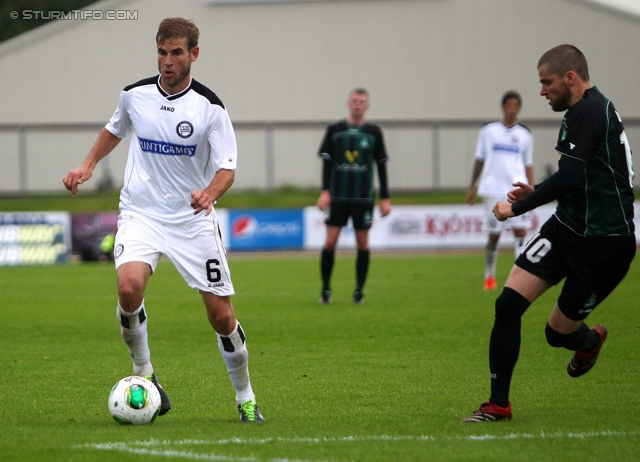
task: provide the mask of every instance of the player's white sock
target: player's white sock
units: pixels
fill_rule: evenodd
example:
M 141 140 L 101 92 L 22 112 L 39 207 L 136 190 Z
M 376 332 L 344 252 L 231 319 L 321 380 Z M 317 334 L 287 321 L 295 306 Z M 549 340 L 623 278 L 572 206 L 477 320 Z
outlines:
M 497 245 L 494 249 L 490 249 L 488 246 L 485 249 L 485 279 L 490 276 L 495 276 L 496 267 L 497 263 L 498 255 L 498 249 Z
M 525 243 L 525 239 L 520 237 L 516 237 L 515 239 L 514 246 L 514 253 L 516 258 L 520 255 L 523 249 Z
M 121 335 L 129 350 L 133 365 L 133 371 L 134 375 L 143 376 L 150 375 L 154 372 L 150 360 L 150 351 L 148 346 L 147 319 L 144 307 L 144 301 L 141 305 L 135 312 L 131 313 L 124 311 L 118 301 L 117 312 L 117 317 L 120 327 Z
M 252 389 L 249 376 L 248 363 L 248 351 L 245 344 L 245 335 L 238 321 L 236 327 L 229 335 L 222 335 L 216 332 L 220 351 L 227 368 L 232 383 L 236 391 L 236 402 L 240 404 L 248 400 L 255 400 L 255 396 Z

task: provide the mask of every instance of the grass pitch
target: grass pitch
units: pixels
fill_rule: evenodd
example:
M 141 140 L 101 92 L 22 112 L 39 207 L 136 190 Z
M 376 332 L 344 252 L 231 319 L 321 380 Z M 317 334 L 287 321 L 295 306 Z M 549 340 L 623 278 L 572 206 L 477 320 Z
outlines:
M 164 388 L 173 400 L 173 410 L 146 427 L 121 426 L 111 418 L 106 405 L 110 387 L 120 378 L 131 374 L 131 364 L 117 326 L 115 274 L 111 264 L 69 264 L 65 266 L 0 268 L 1 317 L 0 356 L 0 461 L 126 461 L 133 460 L 291 461 L 548 460 L 577 461 L 636 460 L 640 441 L 640 402 L 638 397 L 640 341 L 637 301 L 640 297 L 640 258 L 635 261 L 625 281 L 589 318 L 589 323 L 605 323 L 610 332 L 596 368 L 577 380 L 565 373 L 571 352 L 546 346 L 543 327 L 559 288 L 553 288 L 532 306 L 523 318 L 521 357 L 514 375 L 512 395 L 514 418 L 510 423 L 460 424 L 489 395 L 488 344 L 496 293 L 482 291 L 482 253 L 383 254 L 374 252 L 363 306 L 350 304 L 354 275 L 354 254 L 347 252 L 337 254 L 331 306 L 319 306 L 319 256 L 312 254 L 230 255 L 230 262 L 237 293 L 233 298 L 237 315 L 247 334 L 252 382 L 267 423 L 243 426 L 238 420 L 233 391 L 198 293 L 189 289 L 171 265 L 163 260 L 150 282 L 146 299 L 152 360 Z M 499 282 L 503 282 L 512 262 L 512 253 L 503 251 L 499 261 Z

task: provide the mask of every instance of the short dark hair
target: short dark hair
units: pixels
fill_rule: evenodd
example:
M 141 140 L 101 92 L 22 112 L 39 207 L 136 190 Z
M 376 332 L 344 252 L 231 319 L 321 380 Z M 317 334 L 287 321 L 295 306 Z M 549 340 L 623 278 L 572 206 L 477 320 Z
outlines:
M 362 87 L 358 87 L 353 89 L 352 89 L 349 94 L 350 95 L 354 93 L 361 94 L 366 96 L 369 97 L 369 93 L 368 90 Z
M 160 23 L 156 37 L 156 42 L 158 46 L 166 40 L 174 38 L 185 38 L 187 41 L 187 46 L 189 51 L 198 46 L 199 30 L 193 21 L 178 17 L 166 18 Z
M 574 71 L 582 81 L 589 81 L 589 76 L 587 60 L 583 53 L 575 46 L 567 44 L 563 44 L 555 47 L 544 53 L 538 62 L 538 68 L 545 64 L 549 66 L 549 71 L 557 76 L 562 77 L 569 71 Z
M 503 95 L 501 99 L 501 106 L 502 108 L 506 104 L 507 100 L 514 98 L 518 101 L 518 105 L 521 106 L 522 104 L 522 100 L 521 96 L 517 91 L 513 90 L 507 90 Z

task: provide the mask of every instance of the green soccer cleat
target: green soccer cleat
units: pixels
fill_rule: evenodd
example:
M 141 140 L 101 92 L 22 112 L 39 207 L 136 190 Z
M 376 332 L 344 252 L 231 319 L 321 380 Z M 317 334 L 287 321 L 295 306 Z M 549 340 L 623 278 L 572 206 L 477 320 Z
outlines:
M 244 423 L 261 423 L 265 422 L 265 420 L 261 413 L 259 408 L 255 401 L 250 400 L 237 405 L 240 416 L 240 421 Z

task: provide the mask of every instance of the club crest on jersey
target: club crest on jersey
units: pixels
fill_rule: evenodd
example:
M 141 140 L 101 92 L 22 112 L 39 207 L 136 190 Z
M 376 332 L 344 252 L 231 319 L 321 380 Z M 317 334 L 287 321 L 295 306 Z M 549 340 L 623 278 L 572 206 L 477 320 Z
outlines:
M 190 137 L 193 133 L 194 129 L 192 124 L 190 122 L 186 121 L 182 121 L 177 125 L 176 129 L 176 133 L 182 138 L 186 138 Z

